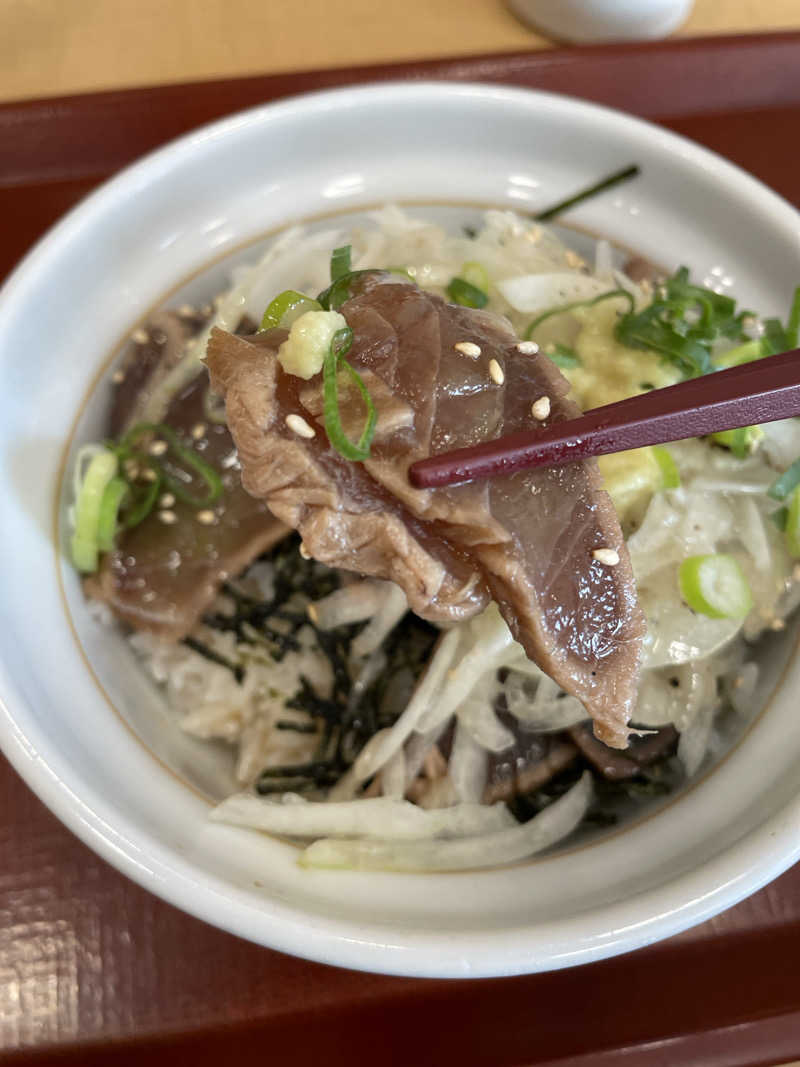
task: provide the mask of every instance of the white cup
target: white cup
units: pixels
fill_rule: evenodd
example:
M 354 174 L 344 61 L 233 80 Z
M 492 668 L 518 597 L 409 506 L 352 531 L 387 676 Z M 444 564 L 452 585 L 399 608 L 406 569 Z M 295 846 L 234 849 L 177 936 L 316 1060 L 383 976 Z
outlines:
M 588 43 L 604 41 L 654 39 L 667 36 L 684 22 L 692 8 L 692 0 L 508 0 L 510 7 L 517 16 L 532 27 L 561 40 L 577 43 Z

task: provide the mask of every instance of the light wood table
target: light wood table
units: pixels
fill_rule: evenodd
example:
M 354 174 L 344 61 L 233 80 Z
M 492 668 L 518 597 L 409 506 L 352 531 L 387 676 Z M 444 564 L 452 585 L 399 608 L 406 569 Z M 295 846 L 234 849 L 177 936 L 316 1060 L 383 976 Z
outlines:
M 528 29 L 512 15 L 502 0 L 408 0 L 399 5 L 370 0 L 163 0 L 0 0 L 0 101 L 241 75 L 550 47 L 551 42 Z M 680 32 L 684 36 L 800 28 L 800 0 L 697 0 L 693 14 Z

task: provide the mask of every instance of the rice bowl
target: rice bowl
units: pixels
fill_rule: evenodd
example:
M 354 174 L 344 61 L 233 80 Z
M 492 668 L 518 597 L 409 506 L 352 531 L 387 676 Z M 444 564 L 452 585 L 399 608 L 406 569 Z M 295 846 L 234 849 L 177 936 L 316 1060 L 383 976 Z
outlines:
M 404 970 L 416 973 L 478 973 L 509 973 L 513 971 L 534 969 L 598 955 L 614 949 L 631 946 L 642 941 L 642 935 L 632 932 L 625 934 L 623 929 L 632 923 L 636 927 L 640 921 L 652 932 L 644 934 L 644 938 L 653 937 L 658 930 L 659 936 L 707 913 L 709 908 L 720 906 L 725 900 L 730 901 L 776 871 L 782 863 L 788 862 L 793 852 L 788 843 L 790 839 L 789 826 L 785 820 L 777 822 L 783 829 L 765 850 L 760 831 L 757 836 L 762 845 L 757 846 L 754 839 L 748 844 L 746 837 L 742 839 L 738 854 L 738 860 L 734 860 L 733 842 L 751 830 L 756 831 L 755 815 L 743 816 L 741 806 L 753 813 L 753 796 L 761 790 L 761 786 L 752 780 L 752 774 L 741 773 L 749 765 L 757 766 L 766 757 L 774 770 L 775 784 L 770 787 L 771 800 L 764 799 L 763 812 L 773 811 L 777 818 L 779 807 L 786 801 L 787 793 L 780 770 L 788 758 L 788 753 L 782 753 L 780 744 L 776 745 L 776 736 L 766 729 L 762 730 L 768 723 L 764 720 L 760 721 L 749 735 L 746 746 L 740 746 L 707 781 L 703 782 L 669 809 L 662 812 L 649 823 L 653 832 L 658 825 L 661 843 L 667 847 L 666 855 L 671 855 L 671 869 L 676 874 L 683 871 L 685 876 L 673 890 L 672 903 L 668 905 L 660 887 L 665 887 L 668 881 L 664 872 L 658 873 L 660 865 L 656 858 L 652 844 L 636 854 L 641 856 L 636 881 L 641 890 L 646 890 L 643 902 L 649 900 L 650 904 L 646 905 L 648 918 L 638 911 L 639 904 L 632 911 L 630 904 L 624 905 L 622 900 L 630 900 L 630 888 L 623 890 L 621 886 L 613 887 L 614 878 L 611 873 L 615 865 L 618 871 L 623 870 L 626 850 L 636 848 L 646 842 L 648 831 L 634 828 L 593 846 L 584 848 L 532 865 L 530 869 L 537 871 L 535 881 L 528 882 L 529 875 L 515 869 L 504 872 L 489 872 L 481 878 L 480 900 L 490 900 L 492 910 L 497 917 L 489 925 L 506 924 L 506 920 L 500 920 L 500 914 L 508 914 L 507 925 L 509 930 L 513 928 L 516 932 L 510 939 L 497 931 L 489 936 L 479 932 L 480 922 L 474 917 L 468 918 L 470 909 L 478 906 L 478 897 L 467 893 L 456 906 L 454 911 L 446 912 L 433 903 L 429 905 L 434 911 L 425 918 L 426 898 L 430 898 L 439 887 L 444 896 L 448 895 L 445 885 L 449 876 L 430 876 L 430 881 L 426 878 L 427 890 L 420 895 L 410 887 L 407 879 L 402 879 L 403 888 L 399 895 L 390 886 L 393 876 L 370 876 L 367 884 L 362 881 L 361 887 L 357 888 L 350 875 L 336 873 L 333 877 L 341 880 L 334 886 L 329 880 L 329 875 L 316 875 L 313 883 L 302 889 L 289 869 L 289 855 L 293 850 L 276 842 L 261 842 L 251 855 L 247 850 L 252 849 L 252 835 L 211 827 L 207 830 L 200 830 L 201 813 L 207 811 L 207 805 L 187 792 L 185 786 L 179 784 L 155 764 L 147 754 L 136 751 L 129 736 L 120 722 L 106 723 L 103 716 L 108 716 L 108 710 L 96 694 L 92 695 L 91 681 L 79 660 L 73 659 L 71 667 L 64 663 L 62 677 L 85 712 L 83 722 L 74 724 L 75 730 L 72 743 L 63 746 L 63 757 L 54 761 L 48 751 L 48 765 L 57 769 L 57 776 L 66 783 L 70 778 L 70 765 L 73 769 L 81 765 L 81 757 L 76 758 L 74 746 L 85 744 L 92 748 L 92 736 L 106 738 L 105 751 L 113 751 L 118 757 L 122 751 L 126 753 L 122 763 L 127 769 L 122 778 L 116 773 L 102 785 L 103 774 L 91 774 L 94 785 L 87 788 L 79 787 L 84 807 L 88 804 L 91 810 L 104 810 L 103 796 L 113 798 L 114 809 L 118 809 L 120 805 L 128 807 L 130 815 L 146 801 L 133 787 L 133 779 L 144 773 L 152 784 L 146 803 L 156 802 L 156 797 L 160 796 L 159 808 L 173 812 L 171 818 L 190 818 L 195 828 L 190 835 L 163 827 L 159 834 L 162 842 L 147 840 L 147 860 L 132 863 L 122 860 L 125 867 L 131 873 L 135 872 L 148 884 L 155 885 L 147 871 L 155 871 L 164 861 L 171 865 L 164 850 L 164 843 L 170 840 L 174 842 L 193 840 L 192 850 L 196 855 L 191 862 L 195 863 L 202 854 L 202 864 L 209 864 L 204 881 L 215 886 L 213 893 L 220 893 L 228 899 L 237 898 L 236 914 L 243 918 L 229 918 L 222 923 L 257 938 L 290 950 L 350 964 L 390 970 Z M 783 246 L 776 227 L 774 249 L 774 265 L 770 277 L 776 278 L 790 276 L 790 269 L 796 262 L 796 246 L 791 235 L 797 228 L 787 221 L 794 218 L 791 212 L 761 190 L 756 193 L 758 187 L 725 165 L 713 160 L 714 177 L 700 178 L 700 169 L 694 170 L 694 160 L 702 158 L 704 162 L 714 158 L 697 150 L 687 148 L 684 144 L 637 123 L 614 116 L 606 117 L 608 113 L 582 105 L 566 104 L 546 98 L 530 97 L 526 94 L 476 90 L 470 103 L 470 107 L 481 106 L 491 108 L 500 102 L 501 97 L 506 118 L 510 124 L 512 120 L 510 116 L 518 112 L 520 120 L 523 113 L 529 118 L 525 101 L 544 100 L 543 109 L 553 108 L 561 115 L 559 108 L 565 108 L 573 122 L 577 123 L 574 129 L 577 134 L 585 115 L 588 122 L 590 112 L 592 121 L 598 121 L 598 115 L 610 124 L 609 128 L 620 131 L 620 140 L 616 142 L 615 151 L 630 151 L 630 138 L 634 139 L 645 157 L 644 164 L 655 158 L 667 160 L 660 153 L 666 150 L 665 143 L 671 148 L 675 144 L 681 144 L 682 157 L 670 156 L 669 166 L 692 170 L 692 180 L 699 183 L 725 181 L 732 196 L 739 195 L 751 203 L 758 202 L 763 208 L 752 208 L 754 220 L 751 225 L 757 230 L 772 225 L 770 220 L 780 217 L 785 226 L 781 226 L 787 234 Z M 135 725 L 138 733 L 151 743 L 157 738 L 156 745 L 161 755 L 184 774 L 190 761 L 193 767 L 188 776 L 208 794 L 220 795 L 220 780 L 230 773 L 230 764 L 225 770 L 222 761 L 203 756 L 195 758 L 198 746 L 185 748 L 168 729 L 163 730 L 163 713 L 159 712 L 154 716 L 141 711 L 143 698 L 146 692 L 149 700 L 152 690 L 134 680 L 134 671 L 118 644 L 111 651 L 107 648 L 103 652 L 92 632 L 93 623 L 79 608 L 79 591 L 71 578 L 67 576 L 67 588 L 79 631 L 90 652 L 91 657 L 106 681 L 111 678 L 108 688 L 112 693 L 114 701 Z M 632 229 L 614 225 L 615 215 L 605 227 L 600 219 L 588 217 L 579 220 L 597 231 L 607 233 L 624 244 L 632 245 L 655 258 L 653 245 L 657 243 L 647 225 L 640 222 L 638 228 L 642 241 L 633 240 Z M 699 241 L 695 256 L 681 257 L 677 254 L 665 254 L 662 258 L 668 266 L 675 265 L 683 258 L 687 258 L 702 271 L 708 266 L 716 265 L 717 248 L 703 247 L 703 240 L 708 243 L 718 240 L 724 246 L 724 239 L 718 235 L 725 229 L 721 217 L 718 223 L 713 215 L 708 219 L 705 238 Z M 760 290 L 758 282 L 745 279 L 737 282 L 736 293 L 749 304 L 770 313 L 781 313 L 786 305 L 786 295 L 783 291 L 776 297 L 767 283 Z M 325 900 L 324 911 L 328 917 L 324 926 L 334 940 L 326 942 L 327 950 L 320 947 L 329 934 L 320 934 L 321 941 L 317 942 L 316 933 L 308 943 L 300 932 L 304 921 L 300 919 L 300 913 L 307 915 L 320 905 L 314 903 L 314 897 L 321 893 Z M 587 885 L 589 894 L 594 903 L 590 905 L 587 897 L 579 910 L 584 910 L 589 907 L 592 918 L 582 934 L 577 933 L 579 926 L 576 919 L 565 914 L 572 906 L 569 899 L 564 899 L 563 886 L 568 885 L 577 886 L 582 883 Z M 188 889 L 186 883 L 179 879 L 180 884 L 173 882 L 170 877 L 167 882 L 173 888 L 166 888 L 167 895 L 190 909 L 208 916 L 214 915 L 214 921 L 221 922 L 221 917 L 212 904 L 210 911 L 193 890 Z M 161 292 L 154 287 L 161 284 L 156 276 L 152 283 L 149 299 L 144 292 L 137 299 L 139 313 L 116 323 L 123 328 L 118 332 L 129 332 L 134 322 L 140 319 L 146 305 L 159 297 Z M 449 931 L 448 939 L 461 939 L 462 948 L 454 950 L 449 963 L 440 953 L 435 964 L 430 951 L 439 952 L 444 943 L 431 932 L 434 926 Z M 388 956 L 377 946 L 393 939 L 390 930 L 397 931 L 399 922 L 402 932 L 401 939 L 407 947 L 399 953 L 407 961 L 402 964 L 397 956 L 392 963 Z M 788 653 L 788 634 L 778 634 L 774 652 L 768 660 L 765 672 L 773 678 L 780 662 Z M 107 334 L 117 332 L 109 319 L 109 328 L 95 325 L 96 340 L 91 344 L 91 350 L 97 353 L 98 361 L 110 346 L 111 337 Z M 122 833 L 124 838 L 137 837 L 135 826 L 140 816 L 135 816 L 133 824 L 118 811 L 111 820 Z M 702 853 L 708 854 L 708 848 L 701 842 L 714 839 L 718 853 L 718 873 L 714 873 L 714 862 L 699 866 L 697 861 Z M 441 92 L 447 102 L 443 104 L 445 113 L 451 106 L 456 107 L 465 90 L 432 89 L 435 96 Z M 688 803 L 692 805 L 692 810 L 703 813 L 687 833 L 685 820 L 679 818 L 677 810 Z M 475 936 L 482 940 L 486 935 L 495 948 L 486 949 L 486 940 L 477 955 L 473 955 L 469 964 L 465 962 L 469 957 L 466 946 Z M 355 918 L 351 909 L 359 901 L 358 909 L 363 913 L 365 907 L 369 913 L 383 916 L 367 926 Z M 252 882 L 263 881 L 263 871 L 268 867 L 274 871 L 272 886 L 268 891 L 255 891 Z M 357 949 L 347 952 L 342 951 L 343 938 L 355 936 L 357 943 L 369 942 L 374 948 Z M 235 850 L 236 858 L 225 861 L 210 858 L 223 839 L 227 842 L 222 852 Z M 545 938 L 551 947 L 544 949 L 544 942 L 535 937 L 538 947 L 534 948 L 530 933 L 520 934 L 523 928 L 529 931 L 537 929 L 541 932 L 549 931 Z M 4 692 L 14 708 L 15 718 L 19 716 L 20 701 L 14 698 L 14 687 L 9 680 Z M 644 193 L 638 195 L 640 218 L 653 208 L 648 198 L 654 194 Z M 413 188 L 419 189 L 419 174 L 405 173 L 407 196 Z M 33 750 L 40 748 L 41 739 L 36 730 L 31 731 L 31 724 L 26 718 L 24 732 L 29 738 L 38 737 L 33 743 Z M 56 795 L 60 790 L 59 786 L 47 787 L 40 784 L 39 789 L 57 805 Z M 168 268 L 173 279 L 185 272 L 185 268 L 172 259 Z M 99 823 L 97 831 L 85 829 L 97 846 L 109 830 L 99 831 Z M 397 188 L 397 181 L 394 188 L 386 189 L 386 196 L 403 200 L 402 190 Z M 746 860 L 750 847 L 759 849 L 760 860 L 756 863 Z M 72 404 L 72 410 L 76 409 L 78 397 L 67 398 L 60 387 L 65 408 Z M 95 418 L 95 426 L 99 425 L 99 412 L 89 407 L 86 418 L 90 421 Z M 24 765 L 28 762 L 22 748 L 14 747 L 18 762 Z M 400 96 L 422 90 L 375 90 L 379 97 L 380 92 L 398 92 Z M 197 151 L 200 144 L 207 150 L 213 139 L 209 141 L 195 141 L 193 151 Z M 431 196 L 436 196 L 442 186 L 430 181 Z M 479 197 L 484 190 L 476 188 L 480 183 L 476 180 L 475 185 L 470 190 L 470 194 Z M 530 903 L 531 887 L 535 885 L 538 900 Z M 740 813 L 736 830 L 730 823 L 738 809 Z M 582 940 L 591 927 L 593 931 L 590 936 L 591 948 Z M 194 250 L 192 266 L 197 265 L 203 260 Z M 716 890 L 709 895 L 709 879 L 713 885 L 726 887 Z M 748 238 L 740 233 L 732 243 L 737 245 L 740 239 L 746 242 Z M 684 825 L 682 833 L 676 834 L 676 820 Z M 379 897 L 371 897 L 379 882 L 381 887 Z M 118 839 L 122 854 L 127 854 L 127 846 Z M 659 187 L 656 199 L 666 196 L 664 189 Z M 490 196 L 486 198 L 498 204 L 502 197 Z M 498 146 L 499 157 L 510 148 Z M 611 918 L 615 908 L 619 909 L 617 922 Z M 52 485 L 52 477 L 44 477 L 42 483 Z M 719 798 L 724 791 L 726 798 L 725 804 L 720 805 Z M 728 873 L 723 877 L 720 872 L 727 864 L 735 864 L 726 868 Z M 734 789 L 731 780 L 732 776 L 737 778 L 739 785 Z M 231 877 L 239 884 L 237 889 L 231 888 Z M 112 302 L 118 309 L 117 294 L 113 294 Z M 91 825 L 94 819 L 89 815 L 84 826 Z M 516 175 L 520 169 L 515 165 L 509 172 Z M 742 754 L 745 747 L 749 749 L 749 757 L 745 758 Z M 742 791 L 741 782 L 753 782 Z M 561 187 L 566 179 L 563 174 L 558 180 Z M 159 876 L 158 881 L 164 891 L 166 885 Z M 221 286 L 218 280 L 211 279 L 210 284 Z M 528 945 L 517 949 L 512 948 L 512 944 Z M 357 93 L 347 98 L 352 102 L 358 97 Z M 160 168 L 159 156 L 152 166 Z M 524 908 L 520 902 L 524 899 L 530 902 Z M 10 584 L 11 591 L 17 588 L 13 580 Z M 431 169 L 429 165 L 426 180 L 431 177 Z M 82 339 L 76 335 L 75 344 L 81 343 Z M 110 854 L 108 847 L 101 845 L 106 854 Z M 733 800 L 738 788 L 740 794 L 737 800 Z M 289 110 L 301 105 L 286 105 Z M 23 663 L 17 656 L 12 662 Z M 173 845 L 167 845 L 167 852 L 171 852 Z M 228 869 L 227 874 L 222 872 L 227 863 Z M 244 236 L 245 230 L 239 229 L 240 236 Z M 683 210 L 691 213 L 691 205 Z M 732 248 L 733 255 L 737 255 L 737 248 Z M 107 818 L 103 820 L 107 827 L 110 823 Z M 700 884 L 706 885 L 703 890 L 699 891 Z M 529 890 L 523 890 L 523 885 L 529 885 Z M 36 686 L 41 685 L 41 679 L 37 679 Z M 107 192 L 100 197 L 113 195 L 113 189 L 111 195 Z M 68 225 L 61 233 L 68 233 Z M 625 922 L 618 921 L 625 914 Z M 623 934 L 609 932 L 623 930 Z M 639 919 L 634 920 L 634 914 L 640 915 Z M 656 914 L 661 917 L 658 921 L 654 918 Z M 767 719 L 774 715 L 772 709 Z M 293 113 L 292 122 L 298 117 Z M 18 287 L 21 283 L 17 281 L 13 284 Z M 48 701 L 49 706 L 53 707 L 53 701 Z M 261 929 L 262 933 L 256 933 L 256 928 Z M 414 929 L 427 932 L 415 933 Z M 584 945 L 578 948 L 578 940 Z M 106 339 L 101 336 L 105 329 Z M 349 896 L 354 904 L 347 902 Z M 280 901 L 291 901 L 281 905 Z M 29 741 L 28 752 L 32 751 Z M 19 737 L 19 733 L 15 731 L 14 736 Z M 246 217 L 246 212 L 238 218 Z M 43 602 L 47 607 L 47 597 Z M 303 106 L 310 107 L 310 102 Z M 78 825 L 73 818 L 73 825 Z M 616 898 L 620 903 L 614 904 Z M 59 810 L 64 811 L 62 804 Z

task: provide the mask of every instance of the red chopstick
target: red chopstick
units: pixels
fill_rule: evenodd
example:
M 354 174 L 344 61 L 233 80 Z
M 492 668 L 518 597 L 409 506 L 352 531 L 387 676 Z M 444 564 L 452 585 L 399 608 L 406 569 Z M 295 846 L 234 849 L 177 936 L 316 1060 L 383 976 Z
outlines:
M 800 348 L 650 392 L 589 411 L 579 418 L 511 434 L 502 438 L 421 460 L 410 467 L 411 482 L 419 488 L 440 487 L 464 481 L 491 477 L 540 466 L 557 466 L 591 457 L 713 433 L 800 415 Z

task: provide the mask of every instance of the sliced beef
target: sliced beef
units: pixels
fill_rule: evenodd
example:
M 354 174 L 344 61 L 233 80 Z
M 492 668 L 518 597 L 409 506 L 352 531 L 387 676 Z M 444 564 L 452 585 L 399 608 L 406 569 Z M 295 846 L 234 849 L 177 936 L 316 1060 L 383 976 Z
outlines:
M 536 425 L 530 406 L 543 395 L 550 399 L 550 414 L 540 425 L 577 416 L 579 409 L 565 398 L 569 385 L 546 356 L 519 353 L 517 340 L 504 320 L 445 302 L 415 287 L 376 273 L 359 281 L 360 290 L 340 309 L 355 333 L 348 359 L 362 374 L 381 416 L 369 459 L 363 464 L 347 463 L 329 445 L 323 427 L 320 375 L 307 383 L 283 372 L 274 355 L 283 334 L 266 333 L 246 340 L 214 331 L 206 354 L 214 389 L 225 396 L 228 421 L 240 452 L 245 488 L 269 503 L 275 514 L 301 532 L 308 552 L 325 563 L 397 581 L 406 591 L 413 610 L 429 619 L 464 618 L 483 608 L 490 594 L 530 657 L 588 708 L 598 736 L 613 746 L 624 746 L 635 692 L 644 625 L 618 520 L 592 461 L 437 490 L 418 490 L 408 480 L 408 467 L 418 459 Z M 353 430 L 364 416 L 356 393 L 343 391 L 340 404 L 345 425 Z M 284 421 L 289 413 L 300 414 L 317 429 L 311 440 L 292 433 Z M 618 565 L 598 561 L 592 553 L 601 547 L 618 553 Z M 480 348 L 476 359 L 455 347 L 466 341 Z
M 234 444 L 226 425 L 206 422 L 204 396 L 209 384 L 204 370 L 171 403 L 164 421 L 196 448 L 201 456 L 223 476 L 224 492 L 214 510 L 218 513 L 211 525 L 198 520 L 198 508 L 177 501 L 169 508 L 176 520 L 168 524 L 162 521 L 156 509 L 139 525 L 119 536 L 116 549 L 104 556 L 98 573 L 85 580 L 88 594 L 107 603 L 118 617 L 133 626 L 171 640 L 186 636 L 215 598 L 222 582 L 237 574 L 286 535 L 288 528 L 271 514 L 265 502 L 254 498 L 243 489 Z M 147 336 L 128 359 L 111 414 L 115 434 L 135 423 L 137 406 L 142 396 L 148 395 L 164 364 L 171 368 L 188 336 L 201 322 L 164 313 L 149 325 Z M 192 478 L 185 486 L 195 497 L 201 497 L 206 486 Z
M 603 777 L 610 781 L 624 781 L 639 775 L 643 769 L 673 753 L 678 743 L 678 731 L 672 726 L 666 726 L 640 737 L 633 736 L 627 750 L 624 754 L 612 750 L 593 736 L 590 727 L 583 722 L 568 729 L 569 736 L 585 758 Z

